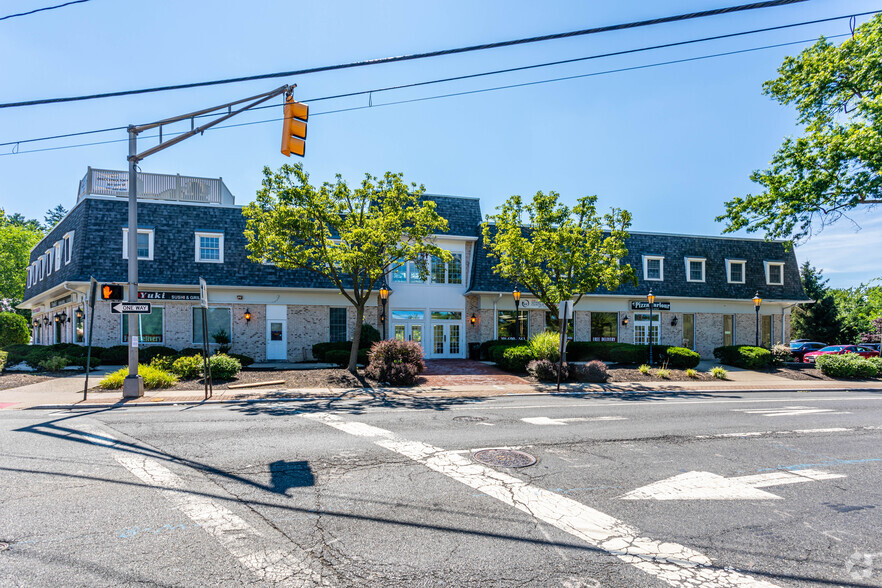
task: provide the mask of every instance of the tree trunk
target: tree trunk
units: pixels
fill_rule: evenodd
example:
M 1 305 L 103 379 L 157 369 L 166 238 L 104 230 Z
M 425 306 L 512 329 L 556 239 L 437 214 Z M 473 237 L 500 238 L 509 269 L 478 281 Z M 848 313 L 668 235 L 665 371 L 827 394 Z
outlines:
M 361 332 L 364 318 L 364 302 L 361 306 L 356 306 L 356 322 L 353 334 L 353 338 L 349 361 L 348 370 L 355 375 L 357 374 L 357 363 L 360 339 Z

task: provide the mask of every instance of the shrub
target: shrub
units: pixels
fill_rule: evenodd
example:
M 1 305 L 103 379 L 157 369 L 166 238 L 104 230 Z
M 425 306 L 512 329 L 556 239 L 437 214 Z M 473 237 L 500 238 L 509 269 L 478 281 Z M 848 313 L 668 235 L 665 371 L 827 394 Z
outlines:
M 423 351 L 420 344 L 412 341 L 386 340 L 373 344 L 369 354 L 369 362 L 365 371 L 366 375 L 375 380 L 392 384 L 409 386 L 414 384 L 419 374 L 425 370 L 425 365 L 423 361 Z
M 534 335 L 529 342 L 529 346 L 535 359 L 539 360 L 546 359 L 556 363 L 560 357 L 560 334 L 547 331 Z
M 69 365 L 69 362 L 67 358 L 61 355 L 53 355 L 39 362 L 38 366 L 41 370 L 53 372 L 60 371 Z
M 231 379 L 237 375 L 242 369 L 241 363 L 236 359 L 222 353 L 218 353 L 209 357 L 209 365 L 212 378 L 220 380 L 226 380 Z
M 502 348 L 502 357 L 498 363 L 501 368 L 508 371 L 521 373 L 527 371 L 527 365 L 531 360 L 536 359 L 530 345 L 521 345 L 521 346 Z
M 671 348 L 667 345 L 653 344 L 652 349 L 653 361 L 661 364 L 667 362 L 667 351 Z M 639 346 L 644 347 L 648 348 L 648 346 Z
M 763 348 L 751 346 L 742 345 L 738 346 L 722 346 L 714 349 L 714 357 L 724 364 L 751 370 L 761 369 L 767 367 L 771 361 L 771 352 Z
M 4 346 L 16 344 L 25 344 L 29 342 L 30 338 L 30 330 L 28 326 L 28 321 L 23 316 L 10 312 L 0 312 L 0 346 Z
M 610 361 L 625 364 L 640 364 L 644 362 L 648 359 L 648 346 L 624 344 L 618 344 L 610 349 L 609 355 Z
M 203 352 L 203 348 L 198 348 L 192 347 L 194 348 L 185 348 L 178 352 L 178 356 L 202 356 Z
M 313 356 L 317 361 L 334 363 L 325 355 L 331 351 L 344 351 L 348 352 L 351 350 L 352 342 L 350 341 L 344 341 L 342 342 L 329 342 L 319 343 L 312 346 L 312 352 Z
M 601 361 L 595 360 L 576 368 L 575 373 L 576 377 L 581 381 L 597 383 L 603 382 L 607 380 L 608 376 L 607 366 Z
M 668 369 L 664 368 L 660 368 L 656 370 L 654 375 L 659 378 L 664 379 L 669 379 L 671 375 L 671 373 Z
M 0 372 L 2 372 L 5 368 L 8 356 L 8 352 L 2 351 L 0 351 Z
M 871 357 L 866 360 L 870 362 L 875 366 L 877 370 L 876 377 L 882 377 L 882 357 Z
M 347 367 L 348 365 L 351 351 L 347 350 L 329 350 L 324 355 L 324 360 L 329 363 L 333 363 L 341 367 Z
M 686 375 L 691 378 L 696 379 L 700 376 L 699 375 L 698 373 L 695 369 L 689 368 L 688 367 L 685 371 Z
M 203 359 L 198 356 L 181 356 L 173 361 L 170 371 L 184 379 L 191 379 L 201 376 L 203 372 Z
M 172 386 L 177 383 L 178 379 L 175 375 L 160 369 L 146 365 L 139 365 L 138 371 L 142 378 L 144 383 L 144 387 L 148 389 L 165 388 Z M 106 376 L 99 382 L 99 386 L 104 389 L 117 389 L 122 388 L 124 379 L 128 374 L 128 368 L 123 368 Z
M 128 363 L 128 347 L 125 345 L 117 345 L 105 349 L 101 357 L 102 363 L 106 365 L 123 365 Z
M 243 368 L 247 367 L 255 363 L 255 359 L 249 356 L 241 354 L 229 353 L 228 355 L 238 360 Z
M 159 345 L 144 347 L 139 349 L 139 361 L 142 361 L 149 364 L 155 357 L 173 357 L 178 355 L 177 351 L 169 347 Z
M 824 375 L 837 378 L 868 378 L 875 377 L 878 372 L 877 364 L 854 353 L 847 353 L 842 355 L 822 355 L 817 358 L 816 365 Z
M 650 373 L 651 369 L 649 365 L 645 364 L 643 364 L 638 367 L 638 370 L 640 373 L 645 375 Z
M 605 361 L 610 361 L 610 355 L 611 349 L 622 344 L 613 342 L 598 342 L 574 341 L 567 344 L 567 358 L 576 361 L 582 361 L 592 359 L 599 359 Z
M 778 366 L 782 365 L 786 362 L 794 361 L 793 355 L 791 354 L 789 346 L 778 343 L 772 346 L 771 351 L 771 364 Z
M 689 349 L 681 347 L 670 347 L 666 349 L 664 360 L 674 369 L 682 369 L 695 368 L 699 363 L 701 359 L 698 353 Z
M 490 348 L 498 346 L 515 346 L 524 344 L 524 342 L 520 340 L 500 339 L 492 340 L 482 342 L 479 348 L 479 356 L 481 360 L 489 360 L 494 361 L 490 355 Z
M 557 381 L 558 375 L 558 369 L 560 365 L 560 379 L 563 381 L 567 379 L 569 374 L 569 367 L 567 363 L 561 364 L 545 359 L 533 360 L 528 363 L 526 368 L 529 373 L 541 381 Z
M 81 367 L 85 369 L 86 358 L 85 354 L 78 356 L 65 356 L 69 363 L 69 365 L 77 366 Z M 89 359 L 89 363 L 91 368 L 96 367 L 101 364 L 101 359 L 92 355 Z
M 380 332 L 373 326 L 367 323 L 363 323 L 359 339 L 359 349 L 363 348 L 369 350 L 373 344 L 382 340 Z
M 723 368 L 719 366 L 715 366 L 710 370 L 710 374 L 715 378 L 724 380 L 728 379 L 728 372 Z
M 172 367 L 174 362 L 177 358 L 177 356 L 164 356 L 160 355 L 152 358 L 149 363 L 150 366 L 167 371 L 172 371 Z
M 34 346 L 32 350 L 24 357 L 26 362 L 31 368 L 38 369 L 42 369 L 39 364 L 53 356 L 58 356 L 59 354 L 54 352 L 46 346 Z
M 25 361 L 28 354 L 37 348 L 42 347 L 38 345 L 20 344 L 13 344 L 11 345 L 3 346 L 3 351 L 7 352 L 9 356 L 7 361 L 9 365 L 15 365 Z
M 225 329 L 220 329 L 211 335 L 213 341 L 219 345 L 217 349 L 218 353 L 226 354 L 230 348 L 231 339 L 229 335 Z

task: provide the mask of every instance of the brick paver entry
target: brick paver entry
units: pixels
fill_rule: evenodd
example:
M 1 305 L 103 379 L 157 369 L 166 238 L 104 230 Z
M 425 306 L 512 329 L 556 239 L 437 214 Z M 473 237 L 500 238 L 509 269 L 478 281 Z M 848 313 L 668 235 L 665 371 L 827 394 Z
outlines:
M 493 366 L 476 361 L 461 359 L 439 359 L 435 360 L 426 360 L 426 370 L 422 375 L 419 381 L 419 387 L 442 387 L 462 385 L 494 385 L 529 384 L 526 380 L 503 371 Z

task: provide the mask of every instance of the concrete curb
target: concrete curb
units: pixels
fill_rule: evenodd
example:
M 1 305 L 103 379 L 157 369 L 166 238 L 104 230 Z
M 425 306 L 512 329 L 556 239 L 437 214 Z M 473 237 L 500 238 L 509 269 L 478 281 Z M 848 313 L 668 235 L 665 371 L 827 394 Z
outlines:
M 528 392 L 514 392 L 502 394 L 470 397 L 488 399 L 505 397 L 536 396 L 579 396 L 656 395 L 689 395 L 730 392 L 749 393 L 795 392 L 799 393 L 820 392 L 838 392 L 851 393 L 882 392 L 881 388 L 839 388 L 791 389 L 772 388 L 743 390 L 730 389 L 682 390 L 597 391 L 577 392 L 568 391 Z M 264 398 L 213 400 L 192 400 L 145 402 L 87 403 L 67 404 L 49 404 L 24 407 L 18 410 L 81 410 L 105 408 L 117 408 L 163 406 L 189 406 L 235 404 L 251 404 L 281 402 L 297 402 L 321 400 L 337 397 L 328 395 L 323 396 Z M 446 400 L 450 397 L 426 396 L 422 400 Z M 347 400 L 360 400 L 357 398 L 348 398 Z

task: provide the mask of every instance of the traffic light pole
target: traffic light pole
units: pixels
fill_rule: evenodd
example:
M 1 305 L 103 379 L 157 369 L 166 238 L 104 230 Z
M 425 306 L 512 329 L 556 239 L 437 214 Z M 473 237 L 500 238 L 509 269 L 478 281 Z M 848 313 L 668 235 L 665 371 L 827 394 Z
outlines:
M 155 153 L 202 132 L 238 114 L 256 106 L 274 97 L 290 91 L 296 85 L 286 85 L 272 91 L 222 105 L 143 125 L 132 125 L 128 127 L 129 146 L 128 163 L 128 236 L 127 240 L 128 258 L 128 302 L 138 302 L 137 199 L 137 166 L 138 162 Z M 128 314 L 129 343 L 128 348 L 128 374 L 123 383 L 123 398 L 138 398 L 144 395 L 143 378 L 138 374 L 139 324 L 139 314 Z M 169 140 L 162 142 L 162 126 L 187 119 L 194 121 L 196 117 L 220 110 L 227 109 L 226 114 L 200 127 L 196 127 Z M 137 135 L 142 131 L 160 127 L 160 143 L 139 154 L 137 150 Z M 254 100 L 252 103 L 234 111 L 231 106 Z

